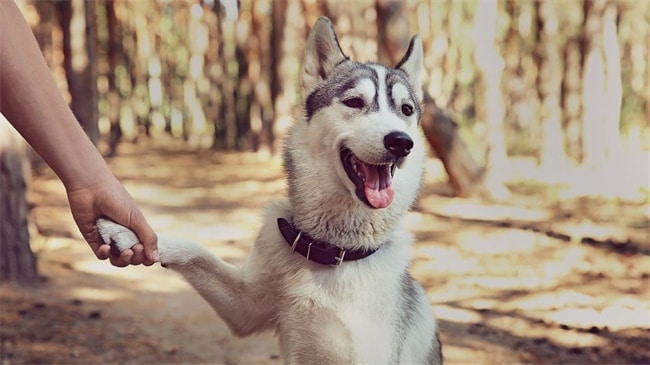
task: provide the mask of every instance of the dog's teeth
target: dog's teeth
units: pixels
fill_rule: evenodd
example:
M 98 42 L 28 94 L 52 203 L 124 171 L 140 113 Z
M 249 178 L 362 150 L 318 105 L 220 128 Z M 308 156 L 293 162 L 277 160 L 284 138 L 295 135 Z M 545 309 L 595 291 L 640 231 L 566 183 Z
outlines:
M 360 172 L 358 165 L 359 161 L 353 156 L 350 160 L 351 164 L 353 170 L 360 179 L 365 183 L 366 179 L 365 176 L 361 170 Z
M 357 172 L 357 168 L 356 159 L 352 156 L 350 156 L 349 161 L 350 164 L 352 168 L 355 172 Z

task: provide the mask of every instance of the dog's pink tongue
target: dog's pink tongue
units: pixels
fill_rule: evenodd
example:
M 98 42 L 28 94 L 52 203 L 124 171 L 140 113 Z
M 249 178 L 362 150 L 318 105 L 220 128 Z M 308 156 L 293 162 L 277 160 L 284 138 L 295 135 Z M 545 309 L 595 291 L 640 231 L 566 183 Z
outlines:
M 384 208 L 388 206 L 392 203 L 395 194 L 395 190 L 391 182 L 391 178 L 389 168 L 385 166 L 380 166 L 364 164 L 363 165 L 366 180 L 364 188 L 366 198 L 371 205 L 375 208 Z

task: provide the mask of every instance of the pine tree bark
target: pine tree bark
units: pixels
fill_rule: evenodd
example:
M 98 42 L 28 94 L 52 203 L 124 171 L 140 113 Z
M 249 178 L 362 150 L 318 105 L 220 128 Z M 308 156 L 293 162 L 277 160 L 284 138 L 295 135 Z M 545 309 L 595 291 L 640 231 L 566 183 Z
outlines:
M 37 279 L 36 259 L 30 247 L 28 224 L 28 216 L 29 210 L 26 200 L 26 192 L 30 173 L 26 155 L 25 144 L 21 137 L 13 129 L 1 114 L 0 116 L 0 253 L 0 281 L 29 281 Z

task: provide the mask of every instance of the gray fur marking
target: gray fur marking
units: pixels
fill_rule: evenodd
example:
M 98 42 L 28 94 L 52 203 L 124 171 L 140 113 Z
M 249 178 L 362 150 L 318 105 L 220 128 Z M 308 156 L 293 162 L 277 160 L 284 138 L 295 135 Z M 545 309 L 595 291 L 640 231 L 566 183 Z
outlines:
M 376 64 L 362 64 L 354 61 L 346 60 L 337 66 L 336 71 L 312 92 L 307 97 L 305 104 L 305 114 L 308 122 L 313 116 L 319 110 L 329 106 L 346 91 L 355 87 L 362 79 L 370 79 L 374 84 L 376 90 L 379 90 L 379 77 L 376 71 L 372 66 Z M 404 85 L 407 89 L 418 120 L 421 113 L 421 109 L 412 86 L 410 84 L 406 75 L 403 70 L 386 68 L 386 76 L 385 80 L 387 100 L 391 111 L 405 120 L 406 118 L 400 111 L 401 105 L 396 105 L 392 95 L 392 87 L 398 83 Z M 375 112 L 380 111 L 376 94 L 371 104 L 365 108 L 364 112 Z

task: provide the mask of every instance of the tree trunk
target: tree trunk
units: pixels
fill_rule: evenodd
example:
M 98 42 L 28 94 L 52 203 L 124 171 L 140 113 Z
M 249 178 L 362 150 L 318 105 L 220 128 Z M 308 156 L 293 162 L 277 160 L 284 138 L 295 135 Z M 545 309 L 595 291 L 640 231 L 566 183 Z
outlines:
M 215 121 L 213 148 L 220 150 L 233 149 L 236 144 L 237 118 L 236 107 L 235 83 L 237 79 L 235 35 L 235 20 L 228 18 L 228 13 L 224 14 L 218 11 L 221 39 L 219 41 L 219 54 L 221 59 L 220 68 L 221 66 L 218 90 L 221 100 L 220 116 Z
M 293 67 L 287 67 L 287 63 L 291 56 L 295 57 L 296 52 L 295 49 L 287 47 L 289 43 L 295 47 L 295 42 L 285 42 L 286 39 L 296 39 L 296 28 L 291 26 L 295 25 L 296 19 L 288 19 L 287 14 L 290 10 L 294 12 L 299 4 L 295 1 L 288 5 L 286 1 L 271 1 L 271 13 L 273 17 L 271 28 L 271 49 L 269 50 L 271 59 L 271 73 L 270 77 L 271 85 L 271 101 L 273 105 L 273 116 L 271 136 L 271 153 L 275 155 L 280 148 L 278 142 L 290 123 L 291 117 L 291 105 L 296 103 L 296 99 L 290 99 L 295 93 L 296 88 L 291 83 L 292 78 L 290 73 L 295 72 Z M 288 91 L 292 91 L 291 95 Z
M 29 210 L 26 200 L 26 194 L 29 172 L 24 141 L 13 129 L 0 113 L 0 253 L 0 281 L 29 281 L 37 278 L 36 259 L 30 248 L 28 224 L 28 214 Z
M 477 110 L 481 110 L 477 114 L 477 120 L 485 123 L 487 148 L 486 159 L 486 168 L 498 171 L 504 169 L 507 161 L 503 124 L 504 116 L 504 106 L 501 89 L 501 83 L 504 66 L 504 61 L 497 48 L 497 23 L 498 1 L 483 1 L 478 4 L 475 16 L 475 61 L 480 79 L 480 86 L 477 91 L 476 100 Z
M 109 146 L 109 155 L 112 156 L 116 154 L 117 146 L 121 139 L 122 135 L 122 129 L 120 123 L 121 98 L 117 86 L 117 80 L 116 71 L 121 62 L 120 58 L 123 53 L 122 42 L 122 26 L 117 18 L 115 8 L 115 0 L 106 0 L 105 4 L 106 20 L 108 37 L 106 50 L 109 68 L 106 74 L 108 81 L 108 87 L 107 100 L 109 104 L 108 117 L 110 124 L 110 129 L 108 142 Z
M 474 19 L 475 62 L 480 80 L 477 86 L 475 101 L 477 113 L 477 121 L 485 123 L 486 154 L 485 163 L 486 172 L 485 181 L 497 198 L 502 199 L 508 195 L 501 178 L 501 172 L 507 169 L 507 159 L 504 129 L 504 104 L 501 86 L 502 76 L 505 64 L 503 58 L 500 54 L 497 45 L 497 29 L 498 1 L 483 1 L 478 3 Z
M 188 20 L 187 29 L 187 33 L 191 38 L 187 41 L 190 59 L 189 60 L 189 77 L 185 78 L 183 83 L 185 108 L 187 108 L 191 121 L 191 125 L 188 131 L 189 141 L 191 146 L 196 147 L 209 146 L 209 138 L 213 137 L 206 134 L 208 122 L 205 112 L 208 106 L 210 97 L 209 82 L 205 72 L 206 68 L 205 64 L 206 56 L 208 51 L 210 35 L 207 16 L 204 9 L 200 5 L 196 4 L 192 6 L 192 10 Z M 168 74 L 165 78 L 167 83 L 174 76 Z M 171 49 L 167 52 L 173 52 Z
M 480 188 L 484 175 L 484 170 L 472 157 L 466 145 L 459 136 L 457 123 L 447 114 L 437 107 L 434 100 L 427 94 L 425 94 L 423 113 L 421 124 L 426 138 L 438 157 L 442 162 L 449 177 L 450 183 L 455 193 L 461 197 L 468 197 L 474 195 L 481 195 L 484 189 Z
M 540 148 L 540 125 L 537 111 L 540 107 L 538 94 L 530 91 L 537 90 L 538 65 L 536 61 L 537 53 L 531 46 L 537 43 L 536 23 L 532 21 L 522 21 L 522 19 L 534 20 L 536 3 L 509 0 L 504 3 L 510 20 L 504 46 L 505 76 L 504 74 L 505 116 L 504 123 L 507 129 L 507 144 L 515 153 L 528 155 L 538 152 Z
M 223 76 L 223 69 L 220 65 L 222 61 L 221 44 L 223 41 L 220 26 L 219 3 L 215 2 L 212 9 L 204 14 L 206 24 L 208 31 L 208 46 L 205 57 L 206 67 L 206 74 L 209 84 L 209 97 L 207 97 L 206 110 L 205 112 L 207 121 L 212 123 L 212 147 L 215 146 L 216 131 L 223 104 L 223 96 L 220 90 L 220 83 Z
M 584 22 L 583 47 L 583 120 L 582 118 L 584 164 L 594 166 L 602 165 L 605 159 L 615 157 L 620 149 L 620 112 L 622 93 L 622 89 L 620 77 L 620 56 L 616 34 L 616 9 L 614 4 L 604 0 L 585 0 L 584 5 L 585 18 Z
M 537 80 L 537 89 L 540 97 L 542 134 L 539 156 L 540 165 L 550 171 L 559 168 L 564 164 L 566 157 L 564 150 L 563 134 L 561 122 L 562 116 L 560 96 L 562 84 L 562 65 L 558 43 L 558 33 L 559 21 L 556 13 L 555 2 L 549 1 L 536 1 L 537 8 L 538 38 L 536 56 L 539 70 Z
M 485 168 L 480 165 L 472 156 L 467 146 L 459 135 L 457 124 L 449 114 L 438 108 L 435 101 L 425 92 L 423 113 L 421 124 L 427 140 L 442 163 L 449 177 L 449 182 L 456 195 L 463 197 L 478 197 L 488 200 L 501 200 L 509 194 L 507 188 L 501 184 L 491 183 L 486 180 Z
M 246 52 L 248 63 L 247 77 L 252 90 L 251 101 L 249 108 L 251 137 L 253 150 L 265 156 L 270 156 L 273 143 L 272 126 L 273 116 L 269 70 L 271 66 L 270 60 L 271 52 L 270 48 L 271 42 L 271 28 L 267 21 L 267 14 L 271 7 L 271 3 L 266 0 L 257 0 L 252 2 L 250 10 L 250 34 L 248 38 Z
M 249 48 L 248 39 L 250 32 L 251 23 L 249 15 L 244 16 L 245 11 L 250 11 L 252 4 L 249 2 L 244 2 L 239 5 L 246 5 L 249 7 L 240 6 L 240 15 L 236 22 L 234 58 L 236 61 L 236 67 L 237 71 L 233 80 L 237 80 L 234 91 L 236 120 L 236 125 L 234 131 L 234 143 L 233 147 L 237 150 L 243 150 L 250 149 L 251 145 L 249 137 L 251 131 L 250 114 L 249 106 L 253 97 L 252 92 L 252 86 L 248 76 L 248 61 L 246 55 L 247 49 Z
M 617 4 L 609 0 L 603 15 L 603 52 L 606 70 L 606 88 L 605 95 L 607 102 L 604 118 L 605 127 L 604 132 L 606 136 L 606 157 L 611 161 L 615 161 L 621 157 L 622 149 L 622 142 L 620 125 L 621 119 L 621 109 L 623 93 L 622 89 L 621 70 L 621 54 L 618 41 L 617 20 Z
M 377 0 L 377 23 L 378 45 L 378 60 L 383 63 L 389 66 L 396 66 L 403 56 L 410 39 L 408 20 L 404 10 L 405 5 L 404 2 L 397 0 Z
M 326 15 L 330 18 L 334 26 L 341 48 L 345 54 L 354 60 L 362 62 L 369 61 L 376 61 L 377 57 L 377 33 L 376 28 L 367 26 L 370 21 L 366 18 L 370 14 L 369 9 L 375 6 L 374 0 L 359 0 L 351 1 L 325 0 Z
M 576 39 L 571 39 L 565 44 L 563 52 L 564 66 L 562 84 L 562 100 L 563 120 L 565 128 L 566 151 L 569 157 L 578 162 L 582 160 L 582 122 L 581 118 L 582 108 L 581 91 L 582 87 L 580 42 Z
M 91 1 L 85 2 L 81 0 L 63 0 L 58 3 L 58 8 L 63 35 L 63 44 L 64 66 L 71 98 L 70 107 L 91 140 L 96 144 L 99 140 L 97 100 L 98 102 L 96 57 L 96 45 L 95 2 Z

